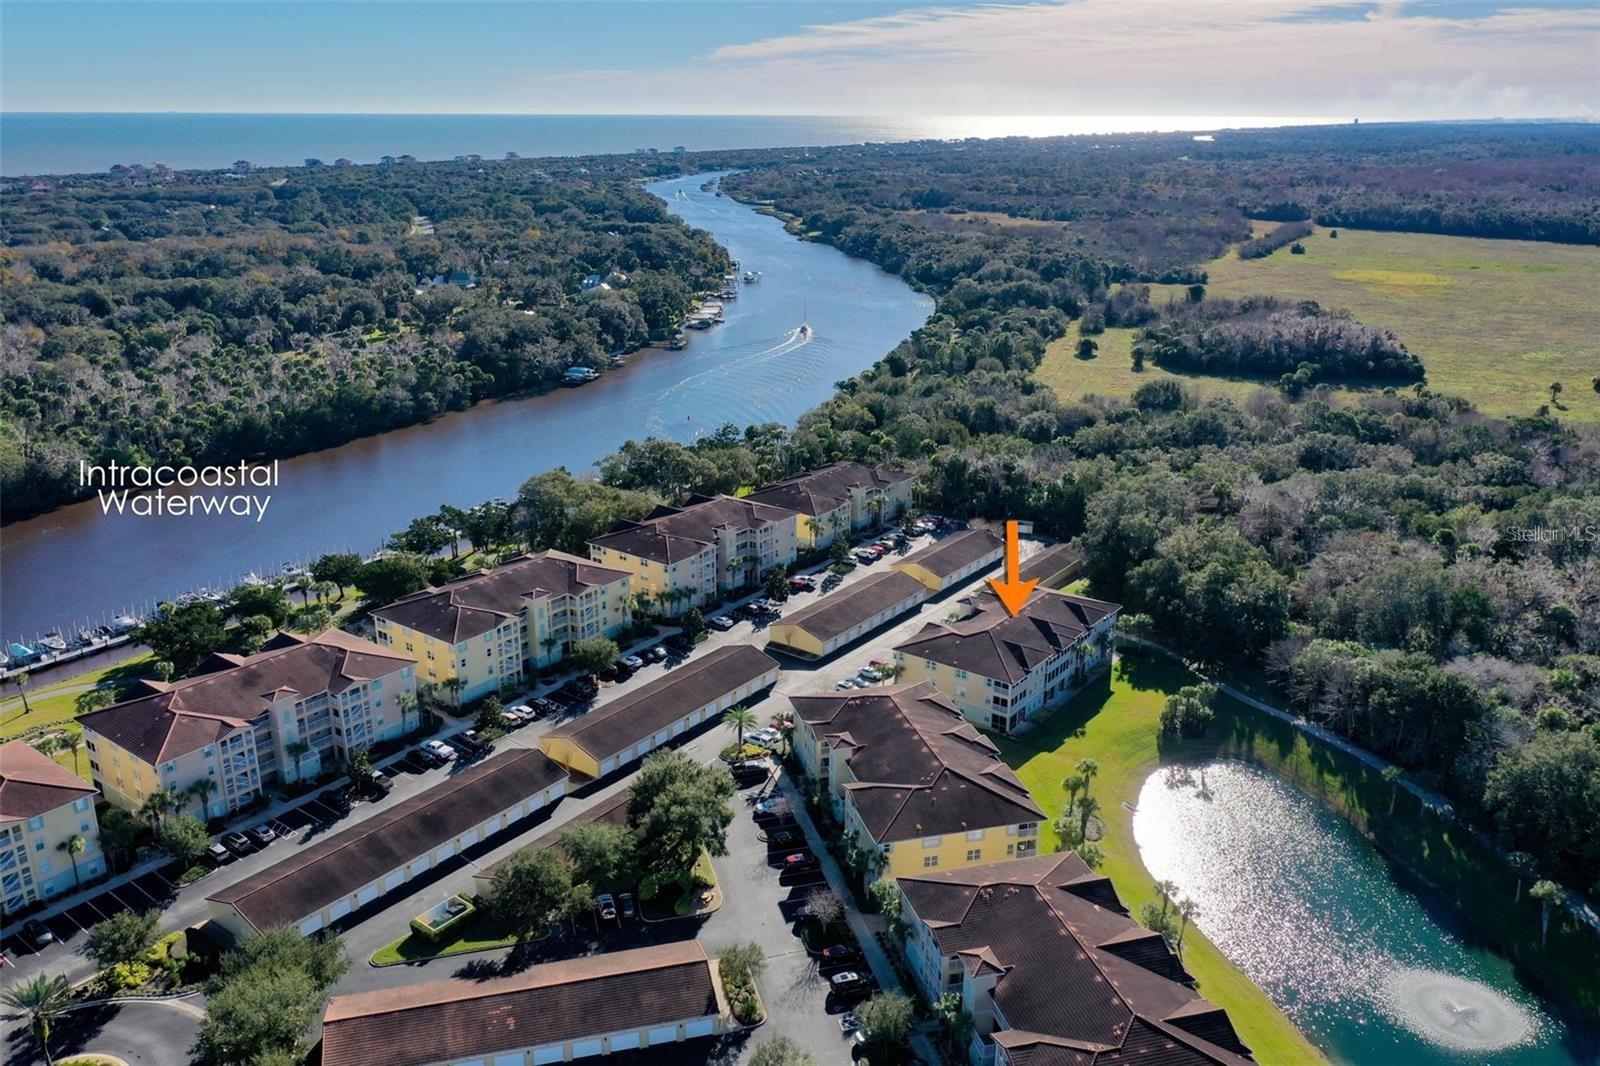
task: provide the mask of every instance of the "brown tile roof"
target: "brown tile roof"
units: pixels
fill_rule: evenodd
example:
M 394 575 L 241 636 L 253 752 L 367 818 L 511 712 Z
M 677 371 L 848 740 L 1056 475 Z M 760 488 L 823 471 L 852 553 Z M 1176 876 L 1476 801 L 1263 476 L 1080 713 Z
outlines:
M 687 940 L 533 966 L 517 974 L 479 979 L 457 978 L 332 998 L 323 1022 L 322 1066 L 411 1066 L 489 1056 L 495 1053 L 716 1016 L 721 1013 L 710 961 L 696 940 Z
M 778 662 L 748 643 L 726 646 L 690 660 L 662 677 L 552 729 L 547 737 L 568 739 L 600 762 L 694 711 L 779 667 Z
M 22 820 L 38 816 L 81 798 L 96 794 L 97 790 L 61 765 L 20 739 L 0 745 L 0 821 Z
M 815 517 L 831 512 L 848 503 L 854 489 L 886 491 L 895 485 L 913 479 L 910 473 L 886 467 L 876 467 L 848 461 L 841 461 L 763 487 L 745 498 Z
M 850 630 L 883 611 L 912 597 L 927 594 L 927 587 L 908 574 L 894 570 L 882 572 L 848 585 L 785 617 L 775 625 L 797 627 L 824 642 Z
M 1043 1066 L 1137 1062 L 1186 1066 L 1213 1063 L 1241 1066 L 1251 1061 L 1223 1011 L 1194 993 L 1178 958 L 1167 950 L 1159 935 L 1138 925 L 1127 915 L 1105 877 L 1094 872 L 1074 853 L 1064 852 L 898 879 L 899 885 L 917 916 L 929 926 L 940 954 L 977 957 L 1002 973 L 994 987 L 994 1002 L 1010 1027 L 993 1034 L 1015 1063 Z
M 790 697 L 796 713 L 824 743 L 831 744 L 848 763 L 856 780 L 845 787 L 864 823 L 879 844 L 930 836 L 1044 820 L 1044 815 L 1013 771 L 1001 760 L 997 749 L 932 683 L 924 683 L 858 692 Z
M 305 699 L 322 693 L 335 693 L 415 664 L 410 658 L 337 629 L 330 629 L 311 638 L 283 632 L 255 656 L 213 656 L 215 670 L 169 684 L 145 683 L 154 692 L 80 717 L 84 728 L 108 739 L 148 763 L 160 763 L 211 744 L 263 713 L 269 701 L 293 693 Z
M 521 612 L 525 599 L 580 595 L 588 589 L 628 579 L 628 573 L 554 550 L 538 554 L 526 554 L 498 567 L 461 578 L 439 587 L 420 592 L 373 611 L 373 615 L 454 645 L 498 627 Z
M 210 900 L 232 905 L 253 928 L 263 931 L 279 925 L 295 923 L 365 886 L 524 799 L 536 795 L 567 777 L 566 770 L 535 749 L 521 749 L 495 756 L 336 835 L 296 852 L 289 858 L 206 897 Z
M 1004 541 L 1000 535 L 988 528 L 975 528 L 950 535 L 894 563 L 895 568 L 912 565 L 919 565 L 939 577 L 945 577 L 990 554 L 997 556 L 1004 549 Z
M 1058 543 L 1040 550 L 1022 561 L 1019 576 L 1022 581 L 1055 579 L 1062 584 L 1076 577 L 1083 565 L 1083 552 L 1073 543 Z
M 930 623 L 894 650 L 1012 684 L 1021 681 L 1035 666 L 1082 639 L 1093 625 L 1121 609 L 1118 605 L 1037 587 L 1017 615 L 1010 615 L 992 591 L 985 590 L 962 600 L 967 615 L 955 621 Z
M 759 529 L 794 517 L 794 511 L 754 501 L 725 496 L 693 496 L 682 508 L 660 507 L 642 522 L 622 522 L 588 543 L 658 562 L 671 563 L 696 555 L 716 543 L 716 530 L 724 528 Z

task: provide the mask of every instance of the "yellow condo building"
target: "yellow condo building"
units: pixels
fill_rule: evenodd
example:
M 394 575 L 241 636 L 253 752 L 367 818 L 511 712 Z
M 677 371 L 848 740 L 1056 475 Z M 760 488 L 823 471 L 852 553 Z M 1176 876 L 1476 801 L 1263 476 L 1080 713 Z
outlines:
M 837 818 L 866 854 L 868 880 L 993 862 L 1036 853 L 1042 812 L 994 746 L 937 690 L 925 683 L 846 693 L 794 696 L 794 751 L 806 773 L 826 795 Z
M 0 897 L 9 915 L 32 902 L 51 899 L 107 872 L 93 801 L 97 789 L 20 739 L 0 745 Z M 73 842 L 82 839 L 81 849 Z
M 704 606 L 725 592 L 754 585 L 768 569 L 794 564 L 798 553 L 797 514 L 789 509 L 729 496 L 693 496 L 681 507 L 659 507 L 641 522 L 624 521 L 589 542 L 591 558 L 600 565 L 629 573 L 635 595 L 648 594 L 661 613 L 676 616 L 691 607 Z
M 134 812 L 158 789 L 177 793 L 182 809 L 206 818 L 218 818 L 257 799 L 268 782 L 312 777 L 343 764 L 354 750 L 404 736 L 421 724 L 415 701 L 414 666 L 409 659 L 335 628 L 312 637 L 284 632 L 253 656 L 213 655 L 194 676 L 171 683 L 145 681 L 140 696 L 80 717 L 93 778 L 111 803 Z
M 841 461 L 766 486 L 745 498 L 792 511 L 798 515 L 797 528 L 801 552 L 828 547 L 838 536 L 891 520 L 907 511 L 913 501 L 914 475 L 891 468 Z
M 556 551 L 525 555 L 504 564 L 404 598 L 373 612 L 377 642 L 415 661 L 420 684 L 433 684 L 443 696 L 464 703 L 499 691 L 502 685 L 522 683 L 529 669 L 539 669 L 559 661 L 573 642 L 586 638 L 615 636 L 631 626 L 632 577 L 628 572 Z
M 1065 700 L 1111 666 L 1115 622 L 1121 606 L 1037 587 L 1016 616 L 1010 615 L 993 592 L 986 589 L 959 602 L 945 621 L 930 623 L 893 651 L 903 681 L 928 681 L 953 702 L 972 722 L 1005 735 L 1024 728 L 1047 707 Z

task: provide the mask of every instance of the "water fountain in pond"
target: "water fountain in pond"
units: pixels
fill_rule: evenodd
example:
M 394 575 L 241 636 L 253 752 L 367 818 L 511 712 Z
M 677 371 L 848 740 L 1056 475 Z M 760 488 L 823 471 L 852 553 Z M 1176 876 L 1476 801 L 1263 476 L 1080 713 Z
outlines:
M 1464 1052 L 1494 1051 L 1524 1044 L 1537 1034 L 1536 1018 L 1517 1002 L 1486 985 L 1442 972 L 1415 968 L 1397 968 L 1384 978 L 1384 1010 L 1397 1022 L 1419 1036 L 1441 1046 Z

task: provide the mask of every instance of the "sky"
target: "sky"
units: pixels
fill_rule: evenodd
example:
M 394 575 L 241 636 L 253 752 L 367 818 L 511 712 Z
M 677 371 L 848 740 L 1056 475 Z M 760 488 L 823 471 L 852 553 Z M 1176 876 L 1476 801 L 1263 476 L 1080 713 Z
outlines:
M 1593 117 L 1600 115 L 1600 2 L 1468 0 L 1061 0 L 1003 3 L 926 2 L 615 3 L 341 2 L 5 2 L 0 5 L 0 106 L 6 111 L 123 111 L 389 113 L 920 115 L 1234 115 L 1382 119 Z

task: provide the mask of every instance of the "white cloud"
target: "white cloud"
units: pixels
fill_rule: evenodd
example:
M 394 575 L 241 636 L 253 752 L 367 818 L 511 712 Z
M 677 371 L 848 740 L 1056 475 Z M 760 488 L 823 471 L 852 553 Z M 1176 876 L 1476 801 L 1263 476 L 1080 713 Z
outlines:
M 530 74 L 524 84 L 529 110 L 595 110 L 597 92 L 616 110 L 656 112 L 920 115 L 1226 115 L 1414 118 L 1593 116 L 1600 111 L 1600 6 L 1484 10 L 1478 17 L 1444 17 L 1394 1 L 1377 5 L 1286 0 L 1213 4 L 1173 0 L 1066 0 L 1060 2 L 917 10 L 808 28 L 801 32 L 720 48 L 670 70 L 643 77 L 601 71 Z

